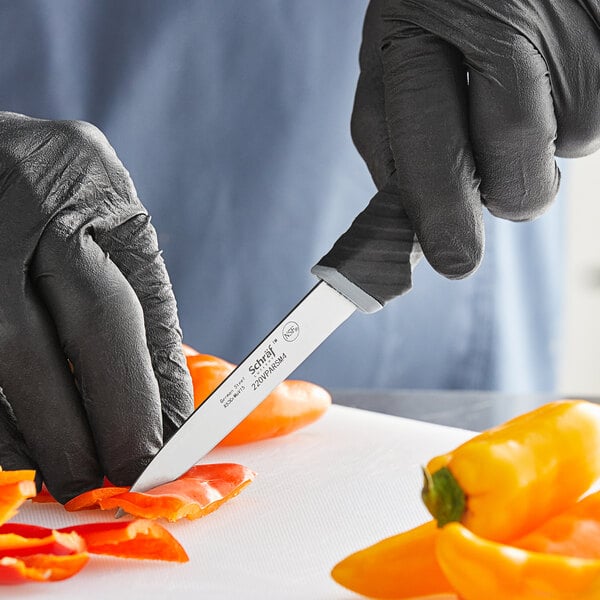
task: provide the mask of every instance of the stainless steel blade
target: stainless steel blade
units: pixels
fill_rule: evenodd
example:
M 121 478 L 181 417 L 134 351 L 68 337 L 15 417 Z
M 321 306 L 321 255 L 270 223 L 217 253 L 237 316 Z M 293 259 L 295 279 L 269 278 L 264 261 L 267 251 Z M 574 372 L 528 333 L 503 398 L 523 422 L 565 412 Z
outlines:
M 268 335 L 209 397 L 194 412 L 171 439 L 157 454 L 131 488 L 132 491 L 144 491 L 175 479 L 185 472 L 222 440 L 232 430 L 282 381 L 292 373 L 324 340 L 356 310 L 356 306 L 322 280 L 303 299 Z

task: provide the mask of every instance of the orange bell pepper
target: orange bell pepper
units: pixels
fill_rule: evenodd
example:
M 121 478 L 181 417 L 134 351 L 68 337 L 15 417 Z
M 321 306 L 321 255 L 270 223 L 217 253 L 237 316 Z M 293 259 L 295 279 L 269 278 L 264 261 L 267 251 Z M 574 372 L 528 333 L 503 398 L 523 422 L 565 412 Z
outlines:
M 584 493 L 600 475 L 600 406 L 586 401 L 566 400 L 550 403 L 482 433 L 445 455 L 436 457 L 429 462 L 425 471 L 425 484 L 422 496 L 427 507 L 441 526 L 452 521 L 460 521 L 470 530 L 487 539 L 498 541 L 512 540 L 523 535 L 572 504 Z
M 293 380 L 286 380 L 276 387 L 271 394 L 218 445 L 227 446 L 242 444 L 288 434 L 317 420 L 325 413 L 331 404 L 331 397 L 325 389 L 310 382 Z M 234 365 L 220 358 L 205 354 L 187 355 L 187 363 L 193 380 L 195 408 L 199 406 L 223 381 L 234 369 Z
M 178 479 L 145 492 L 129 492 L 126 488 L 112 487 L 100 488 L 86 492 L 74 498 L 65 504 L 65 508 L 70 511 L 98 508 L 107 510 L 121 508 L 132 515 L 148 519 L 164 518 L 174 522 L 182 518 L 196 519 L 211 513 L 224 503 L 240 493 L 253 479 L 255 474 L 249 469 L 241 465 L 224 463 L 216 464 L 196 465 Z
M 457 593 L 465 600 L 539 600 L 543 598 L 555 600 L 598 600 L 600 596 L 600 560 L 533 552 L 487 540 L 473 533 L 460 523 L 453 522 L 443 527 L 439 534 L 436 545 L 436 554 L 441 567 Z

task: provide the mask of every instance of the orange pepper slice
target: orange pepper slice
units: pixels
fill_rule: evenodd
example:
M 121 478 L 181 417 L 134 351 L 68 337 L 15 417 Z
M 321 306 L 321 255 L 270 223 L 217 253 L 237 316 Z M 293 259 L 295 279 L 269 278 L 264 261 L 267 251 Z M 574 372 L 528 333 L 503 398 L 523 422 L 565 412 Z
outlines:
M 34 581 L 39 582 L 56 581 L 68 578 L 79 572 L 89 560 L 88 552 L 122 557 L 144 559 L 157 559 L 184 563 L 189 559 L 184 549 L 168 531 L 156 523 L 146 520 L 138 519 L 131 521 L 112 522 L 69 526 L 59 531 L 33 525 L 14 523 L 0 523 L 0 585 L 12 585 Z M 26 499 L 35 495 L 34 471 L 1 471 L 0 500 L 0 518 L 6 520 L 16 513 L 17 509 Z M 85 493 L 97 503 L 108 494 L 122 494 L 127 488 L 106 488 Z M 53 500 L 51 495 L 46 492 L 47 499 Z
M 11 530 L 5 525 L 0 528 L 0 556 L 21 557 L 36 554 L 66 555 L 85 552 L 86 545 L 82 537 L 75 533 L 65 533 L 40 527 L 34 535 L 23 535 L 24 531 Z
M 0 527 L 0 556 L 2 556 L 2 546 L 6 547 L 11 556 L 18 556 L 11 551 L 11 547 L 23 554 L 27 554 L 27 548 L 32 548 L 39 554 L 42 548 L 47 547 L 44 553 L 64 554 L 63 548 L 68 547 L 64 542 L 64 536 L 75 536 L 80 539 L 89 553 L 115 556 L 124 558 L 147 559 L 186 563 L 189 559 L 185 551 L 179 543 L 164 527 L 153 521 L 141 519 L 135 519 L 128 521 L 118 521 L 72 525 L 56 530 L 34 525 L 18 523 L 9 523 Z M 54 545 L 44 544 L 53 541 Z M 13 540 L 18 538 L 16 545 Z M 2 544 L 3 539 L 7 542 Z
M 34 481 L 28 480 L 20 480 L 4 485 L 0 485 L 0 524 L 4 523 L 14 516 L 17 512 L 18 508 L 22 505 L 25 500 L 36 495 L 36 486 Z
M 89 560 L 84 539 L 75 532 L 65 533 L 48 529 L 16 524 L 7 524 L 0 526 L 0 585 L 11 585 L 33 581 L 56 581 L 71 577 L 82 569 Z M 0 499 L 4 499 L 1 491 L 10 486 L 1 486 L 0 491 Z M 22 481 L 11 485 L 31 483 Z M 14 528 L 21 528 L 20 533 Z
M 65 504 L 65 508 L 70 511 L 98 508 L 105 510 L 121 508 L 131 515 L 147 519 L 165 518 L 172 522 L 183 518 L 196 519 L 211 513 L 224 503 L 238 494 L 253 480 L 255 473 L 243 465 L 231 463 L 214 464 L 196 465 L 178 479 L 145 492 L 128 492 L 127 488 L 115 487 L 100 488 L 83 493 Z
M 22 481 L 34 481 L 35 477 L 35 470 L 13 470 L 5 471 L 0 468 L 0 486 L 1 486 Z
M 184 517 L 193 520 L 204 516 L 214 511 L 227 501 L 239 494 L 254 478 L 254 472 L 244 466 L 235 464 L 215 464 L 211 465 L 197 465 L 176 480 L 143 493 L 139 492 L 127 492 L 99 501 L 101 509 L 121 508 L 134 516 L 151 519 L 164 518 L 170 521 L 176 521 Z
M 97 508 L 101 508 L 101 502 L 106 499 L 123 493 L 128 491 L 129 487 L 120 487 L 108 485 L 105 485 L 105 487 L 97 488 L 90 490 L 79 495 L 67 502 L 64 506 L 67 511 L 72 512 Z
M 4 557 L 0 559 L 0 584 L 8 585 L 25 583 L 33 581 L 43 582 L 64 580 L 76 574 L 87 564 L 90 556 L 86 553 L 79 553 L 70 555 L 58 556 L 50 554 L 40 554 L 18 558 L 10 557 Z
M 189 558 L 183 547 L 179 543 L 164 527 L 152 521 L 143 519 L 137 519 L 129 521 L 102 523 L 93 523 L 62 528 L 61 531 L 72 531 L 80 535 L 85 540 L 89 553 L 107 555 L 125 558 L 160 560 L 174 562 L 188 562 Z

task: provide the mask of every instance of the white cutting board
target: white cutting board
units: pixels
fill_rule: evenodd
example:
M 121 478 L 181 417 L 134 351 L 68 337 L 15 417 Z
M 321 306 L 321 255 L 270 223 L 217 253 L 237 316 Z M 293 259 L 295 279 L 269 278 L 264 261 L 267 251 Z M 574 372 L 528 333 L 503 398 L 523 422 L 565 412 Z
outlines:
M 472 436 L 472 432 L 334 405 L 320 421 L 294 434 L 273 440 L 213 451 L 202 462 L 239 462 L 258 472 L 255 481 L 238 496 L 205 518 L 166 525 L 189 553 L 190 562 L 182 565 L 155 561 L 139 561 L 93 556 L 83 571 L 70 580 L 46 584 L 31 584 L 0 588 L 0 597 L 86 600 L 175 598 L 198 599 L 266 600 L 271 598 L 313 600 L 349 600 L 359 597 L 334 583 L 329 574 L 331 567 L 347 554 L 427 520 L 428 514 L 420 502 L 421 468 L 432 456 L 447 451 Z M 70 524 L 110 520 L 112 515 L 96 511 L 68 513 L 58 506 L 27 503 L 13 520 L 59 528 Z

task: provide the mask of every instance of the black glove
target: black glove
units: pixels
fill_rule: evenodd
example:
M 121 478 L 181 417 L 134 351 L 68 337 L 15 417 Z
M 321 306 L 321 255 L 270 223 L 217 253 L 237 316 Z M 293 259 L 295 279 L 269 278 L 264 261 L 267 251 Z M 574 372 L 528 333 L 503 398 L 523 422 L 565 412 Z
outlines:
M 407 212 L 426 257 L 436 270 L 452 279 L 466 276 L 477 267 L 483 254 L 484 236 L 481 202 L 496 216 L 517 221 L 533 219 L 544 212 L 558 192 L 559 174 L 553 156 L 575 157 L 589 154 L 600 146 L 600 4 L 595 0 L 372 0 L 366 15 L 360 59 L 361 70 L 352 121 L 353 138 L 379 189 L 390 179 Z
M 193 410 L 191 382 L 183 354 L 175 300 L 150 220 L 123 165 L 101 132 L 84 122 L 38 120 L 11 113 L 0 113 L 0 388 L 0 466 L 5 469 L 35 468 L 55 498 L 63 502 L 83 491 L 101 485 L 104 474 L 116 485 L 130 485 L 157 451 Z

